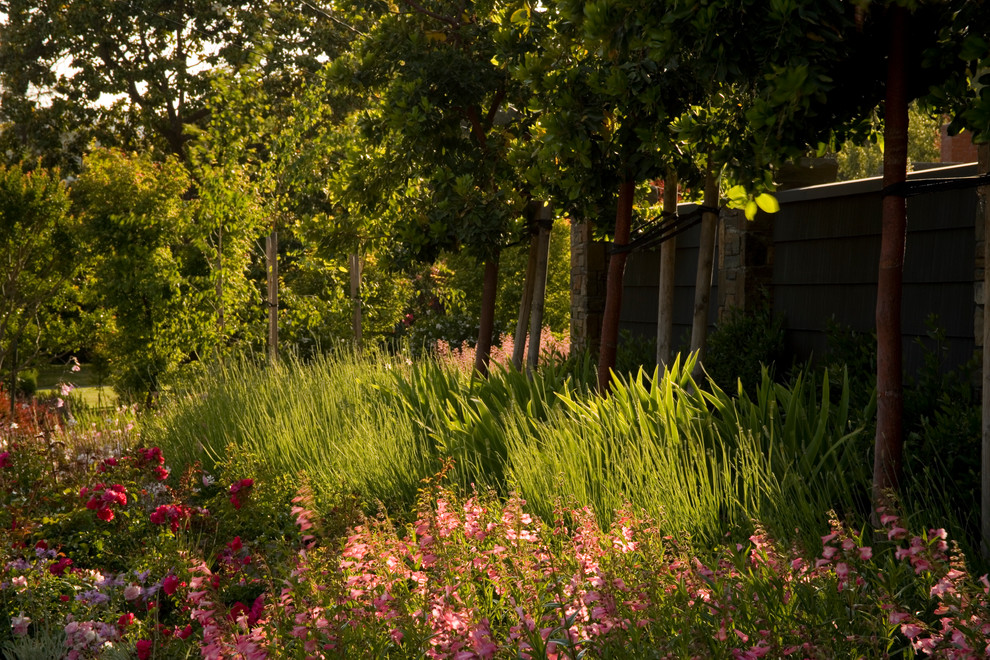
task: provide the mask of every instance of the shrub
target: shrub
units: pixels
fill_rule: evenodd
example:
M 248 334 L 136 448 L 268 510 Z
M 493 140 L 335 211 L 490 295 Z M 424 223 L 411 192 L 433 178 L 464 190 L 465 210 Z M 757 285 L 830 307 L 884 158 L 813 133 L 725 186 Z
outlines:
M 763 365 L 773 370 L 784 355 L 784 321 L 782 316 L 774 317 L 769 307 L 765 305 L 754 311 L 730 310 L 726 318 L 718 323 L 708 338 L 704 362 L 704 368 L 711 379 L 724 391 L 734 393 L 741 387 L 743 391 L 753 392 L 761 381 Z

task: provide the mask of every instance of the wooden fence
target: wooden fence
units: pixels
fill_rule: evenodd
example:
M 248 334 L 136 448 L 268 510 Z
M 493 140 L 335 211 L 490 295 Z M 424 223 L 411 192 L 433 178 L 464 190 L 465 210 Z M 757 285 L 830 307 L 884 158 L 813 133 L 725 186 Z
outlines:
M 768 227 L 769 245 L 762 245 L 759 257 L 765 260 L 760 282 L 747 282 L 746 291 L 767 291 L 774 315 L 784 317 L 786 349 L 798 361 L 826 353 L 830 318 L 840 325 L 868 333 L 874 328 L 880 238 L 881 184 L 878 178 L 808 187 L 779 193 L 780 213 L 759 218 L 753 226 Z M 926 319 L 935 314 L 947 337 L 946 363 L 952 367 L 969 359 L 974 351 L 976 265 L 974 257 L 977 192 L 973 189 L 919 195 L 908 199 L 908 232 L 905 255 L 902 318 L 906 368 L 909 373 L 921 365 L 923 350 L 918 343 L 927 337 Z M 627 265 L 621 328 L 642 336 L 655 336 L 659 250 L 631 254 Z M 678 237 L 674 320 L 675 334 L 686 345 L 690 328 L 698 237 L 698 227 Z M 747 223 L 732 212 L 722 212 L 725 228 L 737 227 L 739 231 L 720 231 L 719 253 L 728 265 L 731 255 L 746 251 Z M 914 172 L 910 178 L 969 176 L 977 173 L 973 164 Z M 716 325 L 720 311 L 724 313 L 732 272 L 722 274 L 723 292 L 713 291 L 710 321 Z M 758 272 L 745 256 L 740 260 L 748 269 L 740 278 Z M 733 305 L 755 305 L 750 292 L 745 301 L 733 300 Z

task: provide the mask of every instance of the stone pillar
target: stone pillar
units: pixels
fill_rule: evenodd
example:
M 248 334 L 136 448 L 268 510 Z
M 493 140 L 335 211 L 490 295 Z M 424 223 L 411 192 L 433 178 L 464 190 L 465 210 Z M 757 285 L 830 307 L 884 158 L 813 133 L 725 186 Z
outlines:
M 570 330 L 572 351 L 577 352 L 588 350 L 597 355 L 600 345 L 602 317 L 604 310 L 607 273 L 607 247 L 605 242 L 594 240 L 591 222 L 571 219 L 571 319 Z
M 765 302 L 770 302 L 773 270 L 773 215 L 760 212 L 753 221 L 747 220 L 742 210 L 723 208 L 718 239 L 719 260 L 718 283 L 718 320 L 722 321 L 733 308 L 746 312 L 753 311 Z

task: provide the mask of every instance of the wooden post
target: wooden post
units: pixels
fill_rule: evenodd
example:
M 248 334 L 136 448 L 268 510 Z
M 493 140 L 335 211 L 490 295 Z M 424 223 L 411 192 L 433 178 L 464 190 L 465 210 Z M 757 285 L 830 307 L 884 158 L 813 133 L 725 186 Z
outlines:
M 268 353 L 270 362 L 274 364 L 278 359 L 278 269 L 277 246 L 277 231 L 273 228 L 267 239 L 266 246 L 267 274 L 267 294 L 269 313 Z
M 537 220 L 539 228 L 538 241 L 538 257 L 534 280 L 535 284 L 533 295 L 529 345 L 529 352 L 527 362 L 527 372 L 532 372 L 538 366 L 541 336 L 545 306 L 550 237 L 552 225 L 552 213 L 549 205 L 542 205 L 537 214 Z
M 696 277 L 694 307 L 690 350 L 699 354 L 695 376 L 700 372 L 707 337 L 709 308 L 712 283 L 716 236 L 719 216 L 717 212 L 705 212 L 702 216 L 698 261 Z M 719 208 L 719 186 L 714 164 L 709 160 L 704 191 L 704 206 Z
M 980 186 L 977 222 L 983 223 L 984 233 L 983 328 L 982 367 L 982 439 L 981 462 L 981 520 L 982 552 L 985 559 L 990 559 L 990 305 L 988 301 L 990 297 L 990 186 Z M 978 170 L 980 174 L 990 174 L 990 144 L 979 145 L 979 159 Z
M 499 265 L 499 254 L 497 253 L 485 262 L 478 341 L 476 345 L 475 362 L 475 371 L 485 378 L 489 373 L 490 352 L 493 339 L 495 307 L 497 292 Z
M 889 187 L 906 181 L 907 155 L 908 111 L 906 76 L 907 30 L 907 9 L 893 4 L 888 8 L 889 32 L 889 51 L 885 98 L 884 155 L 883 185 L 886 193 L 882 200 L 881 239 L 876 311 L 877 353 L 877 420 L 875 442 L 873 478 L 873 505 L 885 505 L 889 491 L 898 492 L 902 466 L 903 438 L 903 390 L 901 313 L 903 268 L 906 238 L 906 200 L 903 192 L 891 192 Z
M 353 310 L 352 326 L 355 346 L 359 351 L 362 344 L 362 312 L 360 296 L 361 268 L 361 263 L 358 253 L 350 254 L 349 260 L 350 278 L 350 293 Z
M 512 363 L 515 369 L 521 371 L 526 344 L 527 331 L 532 304 L 534 285 L 538 256 L 539 238 L 537 233 L 533 231 L 532 223 L 535 216 L 533 205 L 529 205 L 526 210 L 527 227 L 531 232 L 527 267 L 518 317 L 513 346 Z
M 657 330 L 657 364 L 663 367 L 671 361 L 673 338 L 673 319 L 676 237 L 672 237 L 661 244 Z M 676 172 L 669 170 L 664 181 L 663 211 L 666 216 L 665 222 L 671 222 L 677 211 L 677 195 L 678 181 Z

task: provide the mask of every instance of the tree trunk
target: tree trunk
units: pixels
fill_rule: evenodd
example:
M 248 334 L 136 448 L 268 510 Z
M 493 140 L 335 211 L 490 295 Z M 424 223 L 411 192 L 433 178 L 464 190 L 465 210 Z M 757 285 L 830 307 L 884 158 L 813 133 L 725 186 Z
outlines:
M 521 371 L 526 344 L 527 330 L 532 303 L 537 262 L 539 241 L 538 233 L 531 232 L 527 266 L 524 283 L 523 291 L 514 339 L 512 359 L 512 364 L 516 370 Z M 531 208 L 527 208 L 527 225 L 531 230 L 534 216 Z
M 695 286 L 695 292 L 690 351 L 699 353 L 696 368 L 696 376 L 701 366 L 707 339 L 709 310 L 711 292 L 718 217 L 718 212 L 703 213 L 701 227 L 698 262 Z M 719 185 L 714 166 L 709 158 L 705 182 L 704 197 L 704 206 L 719 208 Z
M 273 228 L 267 239 L 266 248 L 267 272 L 267 294 L 269 313 L 268 352 L 270 362 L 274 364 L 278 358 L 278 269 L 277 246 L 277 231 Z
M 350 283 L 350 293 L 353 311 L 352 326 L 355 347 L 360 350 L 362 343 L 362 313 L 360 296 L 361 266 L 359 255 L 355 253 L 349 256 Z
M 979 214 L 976 221 L 982 223 L 984 242 L 983 317 L 982 382 L 982 440 L 981 463 L 981 520 L 982 552 L 985 559 L 990 559 L 990 303 L 990 247 L 990 186 L 982 186 L 979 190 Z M 979 174 L 990 174 L 990 144 L 984 144 L 979 146 Z
M 476 345 L 475 366 L 475 371 L 486 378 L 489 373 L 490 354 L 493 337 L 499 266 L 499 257 L 497 253 L 485 263 L 478 341 Z
M 598 391 L 603 394 L 610 390 L 611 372 L 615 367 L 617 351 L 619 316 L 620 318 L 624 269 L 627 256 L 627 252 L 614 252 L 609 259 L 605 308 L 603 316 L 598 371 Z M 630 239 L 632 210 L 635 185 L 635 181 L 625 181 L 620 185 L 616 220 L 615 234 L 613 244 L 617 249 L 628 245 Z
M 527 371 L 531 373 L 538 365 L 540 353 L 540 345 L 546 297 L 546 284 L 548 267 L 550 238 L 552 223 L 552 217 L 549 206 L 544 205 L 539 209 L 537 217 L 539 226 L 538 243 L 538 257 L 534 279 L 535 285 L 533 295 L 528 359 L 527 360 Z
M 671 361 L 673 338 L 673 317 L 676 241 L 676 236 L 663 242 L 661 246 L 657 330 L 657 364 L 663 367 Z M 664 181 L 663 212 L 665 216 L 664 223 L 672 222 L 677 210 L 677 193 L 678 181 L 675 171 L 668 171 Z
M 876 322 L 877 338 L 877 419 L 873 481 L 873 502 L 878 505 L 885 503 L 887 492 L 898 492 L 901 471 L 903 442 L 902 429 L 902 358 L 901 303 L 906 231 L 906 206 L 904 193 L 890 194 L 889 189 L 882 201 L 882 230 L 877 292 Z M 885 103 L 883 188 L 905 182 L 906 177 L 908 120 L 905 65 L 907 9 L 893 4 L 889 9 L 889 53 Z
M 18 366 L 17 362 L 18 358 L 17 353 L 19 337 L 14 337 L 11 353 L 12 352 L 10 383 L 9 395 L 10 401 L 10 423 L 16 422 L 16 396 L 17 382 Z
M 217 254 L 216 279 L 217 313 L 217 320 L 219 336 L 218 341 L 223 342 L 225 335 L 225 313 L 223 295 L 223 256 L 222 252 L 223 228 L 221 224 L 218 230 L 218 235 L 216 252 Z

